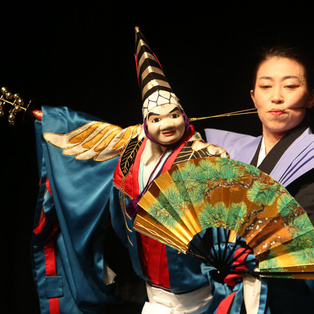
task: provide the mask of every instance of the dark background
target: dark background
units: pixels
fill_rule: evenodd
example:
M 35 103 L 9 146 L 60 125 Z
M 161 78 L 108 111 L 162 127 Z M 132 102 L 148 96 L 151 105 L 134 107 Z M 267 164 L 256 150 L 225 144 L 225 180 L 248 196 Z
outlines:
M 305 48 L 314 59 L 312 1 L 298 1 L 123 1 L 21 1 L 7 0 L 0 3 L 0 86 L 7 86 L 12 93 L 18 92 L 27 101 L 34 97 L 38 105 L 67 106 L 73 109 L 87 112 L 107 121 L 124 127 L 141 122 L 141 99 L 137 82 L 133 55 L 134 49 L 134 26 L 139 26 L 162 64 L 171 86 L 179 98 L 189 117 L 197 117 L 250 108 L 252 104 L 249 93 L 251 86 L 251 75 L 258 47 L 285 44 Z M 30 243 L 38 184 L 34 132 L 32 118 L 13 127 L 9 126 L 4 116 L 0 120 L 1 220 L 1 232 L 2 290 L 0 308 L 0 313 L 39 313 L 31 271 Z M 206 127 L 221 128 L 256 135 L 260 133 L 260 125 L 256 115 L 213 119 L 194 123 L 195 128 L 201 132 Z

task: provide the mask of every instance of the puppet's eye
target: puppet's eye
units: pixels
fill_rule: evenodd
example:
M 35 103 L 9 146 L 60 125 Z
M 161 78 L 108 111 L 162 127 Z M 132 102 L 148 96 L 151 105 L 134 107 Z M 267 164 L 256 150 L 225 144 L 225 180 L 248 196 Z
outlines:
M 177 118 L 181 116 L 177 113 L 175 113 L 171 115 L 171 118 Z

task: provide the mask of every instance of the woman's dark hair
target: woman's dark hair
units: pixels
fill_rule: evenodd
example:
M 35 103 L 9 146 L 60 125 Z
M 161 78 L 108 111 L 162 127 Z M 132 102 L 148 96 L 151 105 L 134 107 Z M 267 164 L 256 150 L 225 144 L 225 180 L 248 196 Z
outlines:
M 253 89 L 255 88 L 257 72 L 260 66 L 264 61 L 274 57 L 282 58 L 286 58 L 294 60 L 300 64 L 304 67 L 307 85 L 308 91 L 311 92 L 314 88 L 314 78 L 312 62 L 311 61 L 304 52 L 297 48 L 294 47 L 277 46 L 269 48 L 265 48 L 260 52 L 258 61 L 256 63 L 255 69 L 253 75 Z

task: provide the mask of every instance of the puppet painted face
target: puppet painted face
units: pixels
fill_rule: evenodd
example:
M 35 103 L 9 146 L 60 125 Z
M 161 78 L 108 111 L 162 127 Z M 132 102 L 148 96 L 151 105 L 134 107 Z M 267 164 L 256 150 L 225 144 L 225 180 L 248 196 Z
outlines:
M 149 133 L 153 139 L 162 145 L 169 145 L 174 144 L 181 139 L 185 132 L 185 123 L 184 118 L 181 111 L 177 105 L 171 104 L 167 104 L 165 105 L 160 105 L 153 108 L 148 114 L 146 118 L 147 120 L 147 128 Z
M 257 73 L 254 91 L 251 91 L 251 96 L 258 113 L 260 119 L 263 125 L 263 133 L 267 132 L 274 134 L 283 135 L 296 126 L 304 119 L 307 108 L 313 107 L 313 100 L 307 88 L 307 84 L 305 74 L 305 70 L 303 66 L 295 60 L 284 58 L 273 57 L 264 61 L 259 67 Z

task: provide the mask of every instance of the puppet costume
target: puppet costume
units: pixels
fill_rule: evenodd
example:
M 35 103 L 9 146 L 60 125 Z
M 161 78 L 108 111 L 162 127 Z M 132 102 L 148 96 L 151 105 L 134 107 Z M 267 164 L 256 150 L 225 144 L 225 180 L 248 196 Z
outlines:
M 152 293 L 154 289 L 160 288 L 157 293 L 159 294 L 164 293 L 164 290 L 181 295 L 182 300 L 185 293 L 193 291 L 194 307 L 198 304 L 195 312 L 190 309 L 191 313 L 200 313 L 205 312 L 200 305 L 203 301 L 205 310 L 208 304 L 210 293 L 208 282 L 202 274 L 199 261 L 192 257 L 179 253 L 175 250 L 161 243 L 146 236 L 136 233 L 133 228 L 134 219 L 128 214 L 126 206 L 131 199 L 136 199 L 141 191 L 141 159 L 144 149 L 147 144 L 147 138 L 145 138 L 138 149 L 134 162 L 126 173 L 125 163 L 128 158 L 122 154 L 114 175 L 114 190 L 112 195 L 115 195 L 114 199 L 122 201 L 122 204 L 115 204 L 121 208 L 118 212 L 114 206 L 111 212 L 112 223 L 115 230 L 122 230 L 117 232 L 118 236 L 123 235 L 121 239 L 128 247 L 133 264 L 138 275 L 143 278 L 148 282 L 148 291 Z M 212 156 L 215 152 L 210 153 L 207 147 L 196 152 L 192 147 L 199 144 L 200 138 L 192 129 L 183 142 L 167 156 L 162 168 L 161 173 L 165 172 L 178 162 L 205 155 Z M 204 288 L 198 292 L 206 296 L 205 300 L 196 301 L 196 289 Z M 160 314 L 161 303 L 156 310 Z M 131 151 L 126 148 L 125 152 Z
M 211 300 L 210 288 L 208 278 L 202 274 L 201 262 L 194 258 L 183 254 L 152 239 L 135 232 L 133 225 L 136 214 L 136 201 L 154 178 L 178 163 L 191 159 L 206 156 L 215 156 L 228 157 L 225 151 L 219 147 L 204 142 L 189 124 L 183 109 L 164 75 L 158 60 L 152 52 L 140 31 L 136 27 L 136 57 L 139 81 L 142 90 L 144 125 L 131 126 L 125 129 L 106 123 L 86 114 L 72 111 L 67 108 L 42 107 L 43 119 L 36 122 L 37 150 L 41 181 L 32 242 L 33 252 L 33 271 L 42 313 L 100 313 L 105 304 L 119 303 L 123 299 L 133 302 L 137 295 L 143 295 L 140 282 L 128 277 L 127 270 L 129 258 L 137 275 L 145 281 L 149 300 L 144 306 L 143 313 L 205 313 Z M 145 117 L 152 108 L 167 104 L 173 104 L 182 110 L 185 123 L 185 133 L 174 145 L 169 145 L 161 155 L 156 155 L 158 146 L 147 132 Z M 114 246 L 112 236 L 112 229 L 121 241 L 128 254 L 124 255 L 123 248 Z M 151 157 L 156 159 L 151 175 L 147 179 L 147 170 Z M 123 266 L 117 269 L 115 264 L 117 260 Z
M 214 129 L 205 129 L 206 139 L 214 144 L 218 143 L 228 151 L 230 158 L 256 166 L 263 171 L 282 184 L 306 211 L 312 223 L 314 222 L 314 144 L 314 136 L 307 123 L 304 121 L 291 130 L 281 139 L 277 143 L 266 156 L 262 156 L 262 148 L 263 143 L 262 136 L 256 137 L 244 134 Z M 314 307 L 314 285 L 312 280 L 270 279 L 268 281 L 268 309 L 273 313 L 298 313 L 296 312 L 310 313 Z

